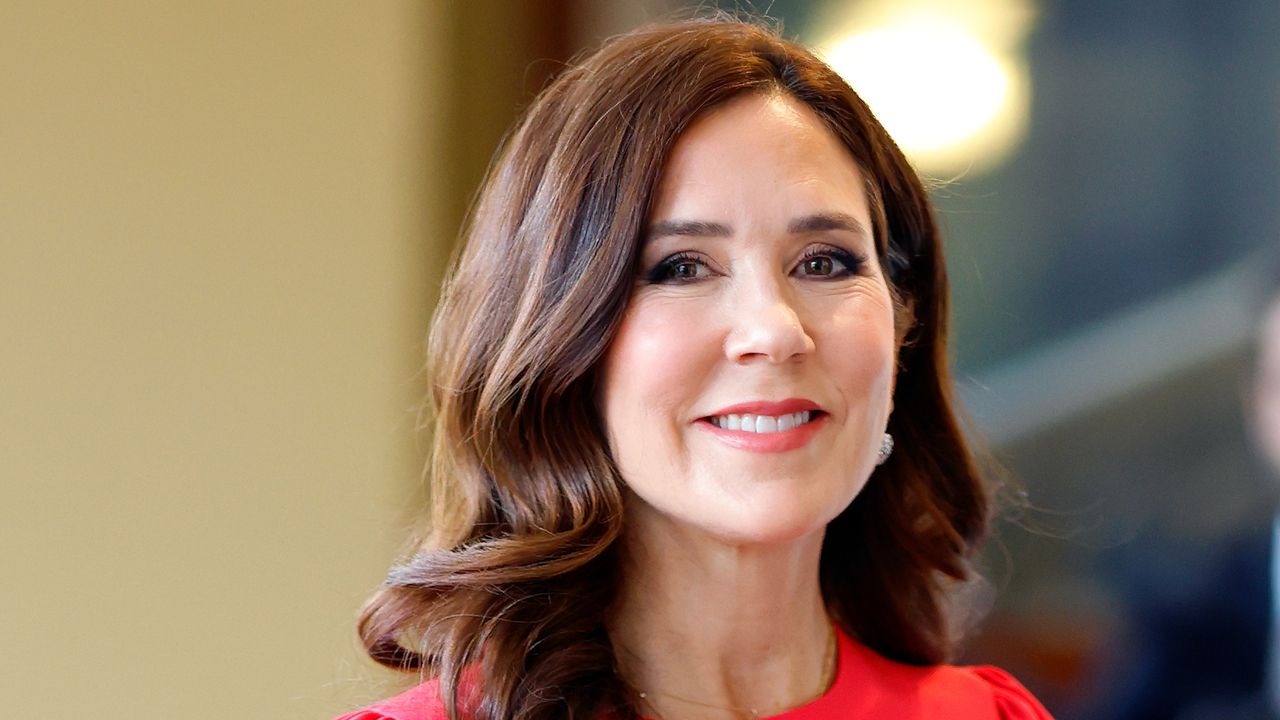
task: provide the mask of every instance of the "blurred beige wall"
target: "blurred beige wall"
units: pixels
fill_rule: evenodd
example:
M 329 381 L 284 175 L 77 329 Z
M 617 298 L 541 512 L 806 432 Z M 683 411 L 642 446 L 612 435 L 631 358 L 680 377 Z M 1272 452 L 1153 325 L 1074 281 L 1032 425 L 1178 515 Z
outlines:
M 440 216 L 439 115 L 435 110 L 446 65 L 439 1 L 217 0 L 113 3 L 7 0 L 0 5 L 0 493 L 0 713 L 7 717 L 178 718 L 325 717 L 381 692 L 380 677 L 358 653 L 351 624 L 356 607 L 381 578 L 403 533 L 404 507 L 416 498 L 419 455 L 411 433 L 421 342 L 443 245 L 455 232 Z

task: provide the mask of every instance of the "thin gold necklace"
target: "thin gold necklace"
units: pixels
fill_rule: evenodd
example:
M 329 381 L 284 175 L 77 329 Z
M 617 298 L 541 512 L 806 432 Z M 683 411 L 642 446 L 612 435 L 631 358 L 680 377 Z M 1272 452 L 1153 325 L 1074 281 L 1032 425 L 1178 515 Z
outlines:
M 762 716 L 758 708 L 746 708 L 713 704 L 670 693 L 657 691 L 645 691 L 633 688 L 639 698 L 655 712 L 654 720 L 664 720 L 664 716 L 655 705 L 650 696 L 658 696 L 700 707 L 731 712 L 739 716 L 746 717 L 756 720 Z M 831 628 L 827 645 L 824 655 L 822 671 L 820 675 L 820 683 L 815 693 L 800 704 L 806 704 L 824 695 L 831 685 L 834 679 L 837 638 L 834 628 Z

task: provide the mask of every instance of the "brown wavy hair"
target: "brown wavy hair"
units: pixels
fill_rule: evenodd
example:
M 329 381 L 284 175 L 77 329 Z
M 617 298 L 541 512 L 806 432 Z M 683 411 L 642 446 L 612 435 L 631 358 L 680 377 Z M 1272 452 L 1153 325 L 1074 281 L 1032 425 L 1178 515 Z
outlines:
M 639 243 L 662 167 L 676 139 L 703 111 L 744 93 L 782 92 L 810 107 L 845 146 L 868 178 L 877 253 L 899 305 L 899 367 L 889 428 L 899 449 L 827 530 L 821 557 L 821 585 L 828 611 L 844 630 L 886 657 L 918 665 L 944 662 L 955 648 L 946 610 L 950 586 L 970 576 L 968 560 L 988 526 L 988 494 L 953 411 L 945 348 L 947 283 L 935 220 L 923 184 L 864 103 L 838 75 L 808 51 L 759 24 L 716 18 L 649 26 L 616 38 L 560 75 L 542 92 L 504 142 L 463 232 L 465 241 L 435 314 L 429 345 L 430 401 L 435 413 L 429 528 L 362 611 L 358 631 L 371 656 L 380 663 L 438 678 L 448 716 L 500 719 L 635 717 L 631 696 L 618 676 L 604 618 L 620 584 L 619 544 L 626 486 L 613 462 L 596 402 L 598 365 L 625 311 L 636 273 Z

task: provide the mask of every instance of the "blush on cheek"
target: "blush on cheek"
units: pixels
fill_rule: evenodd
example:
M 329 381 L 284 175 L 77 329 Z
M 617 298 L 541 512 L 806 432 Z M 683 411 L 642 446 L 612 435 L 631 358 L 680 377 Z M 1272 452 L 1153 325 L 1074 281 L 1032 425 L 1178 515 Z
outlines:
M 604 406 L 611 436 L 618 440 L 621 433 L 646 434 L 646 428 L 636 425 L 643 422 L 650 430 L 680 421 L 698 399 L 700 370 L 716 359 L 708 356 L 705 326 L 699 321 L 700 313 L 683 303 L 655 300 L 629 310 L 606 354 L 603 392 Z
M 860 409 L 869 429 L 878 435 L 887 421 L 892 402 L 892 391 L 896 368 L 896 355 L 894 351 L 894 334 L 891 322 L 869 322 L 864 320 L 847 323 L 830 336 L 831 341 L 842 346 L 827 355 L 839 364 L 831 370 L 834 378 L 839 378 L 843 395 L 851 410 Z
M 635 374 L 655 379 L 664 375 L 680 376 L 688 363 L 706 352 L 706 315 L 696 307 L 681 306 L 678 302 L 666 303 L 654 302 L 647 308 L 629 313 L 615 340 L 613 352 L 617 357 L 619 371 L 624 374 Z

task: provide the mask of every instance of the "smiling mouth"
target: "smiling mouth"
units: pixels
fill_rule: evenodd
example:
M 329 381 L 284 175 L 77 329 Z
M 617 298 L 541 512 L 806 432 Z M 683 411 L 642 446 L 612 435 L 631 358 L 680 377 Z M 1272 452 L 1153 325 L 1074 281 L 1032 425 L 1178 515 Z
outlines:
M 813 422 L 826 413 L 816 410 L 807 410 L 799 412 L 775 416 L 751 414 L 732 414 L 712 416 L 704 418 L 705 421 L 723 430 L 760 434 L 781 433 Z

